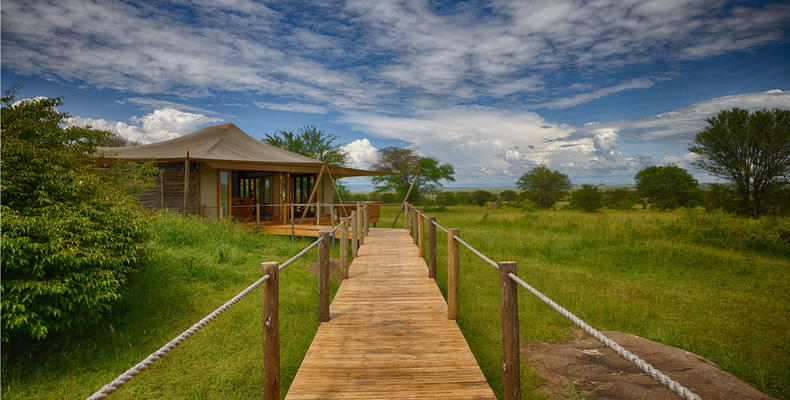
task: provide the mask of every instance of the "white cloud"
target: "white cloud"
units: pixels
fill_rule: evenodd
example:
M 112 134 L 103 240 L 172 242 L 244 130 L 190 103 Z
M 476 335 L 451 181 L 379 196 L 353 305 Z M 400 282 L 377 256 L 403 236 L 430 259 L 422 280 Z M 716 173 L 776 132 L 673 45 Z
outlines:
M 713 116 L 722 110 L 738 107 L 750 110 L 755 110 L 765 108 L 790 108 L 790 91 L 777 90 L 762 92 L 740 94 L 720 97 L 695 103 L 687 107 L 636 120 L 617 121 L 599 125 L 603 127 L 618 131 L 621 136 L 644 139 L 657 139 L 671 137 L 676 137 L 683 140 L 690 140 L 695 133 L 701 131 L 706 125 L 705 119 Z
M 326 107 L 318 105 L 301 103 L 282 103 L 260 102 L 253 103 L 259 108 L 293 112 L 316 114 L 324 114 L 329 111 Z
M 358 139 L 342 147 L 342 148 L 349 156 L 353 168 L 365 169 L 369 168 L 376 160 L 378 156 L 378 149 L 374 146 L 371 143 L 366 137 L 362 139 Z
M 602 88 L 568 97 L 560 98 L 539 105 L 547 108 L 558 109 L 572 107 L 581 104 L 616 93 L 632 89 L 640 89 L 652 87 L 656 80 L 645 78 L 638 78 L 616 85 Z
M 129 120 L 133 123 L 129 124 L 123 122 L 100 119 L 87 118 L 78 116 L 70 118 L 67 123 L 73 126 L 90 126 L 95 129 L 106 130 L 113 132 L 128 140 L 143 144 L 172 139 L 187 133 L 195 131 L 199 126 L 211 123 L 222 122 L 219 118 L 208 117 L 204 115 L 185 112 L 169 108 L 155 110 L 141 117 L 135 116 Z

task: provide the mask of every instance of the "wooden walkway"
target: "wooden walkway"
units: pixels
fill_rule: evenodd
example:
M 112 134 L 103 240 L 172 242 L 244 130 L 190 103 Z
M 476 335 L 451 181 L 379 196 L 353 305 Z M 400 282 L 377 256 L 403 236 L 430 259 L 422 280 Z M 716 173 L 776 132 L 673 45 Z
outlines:
M 491 399 L 495 398 L 455 321 L 447 319 L 445 301 L 434 281 L 427 276 L 427 267 L 406 229 L 370 228 L 369 234 L 350 268 L 349 279 L 342 283 L 330 307 L 331 321 L 321 324 L 285 399 L 407 399 L 419 398 L 442 399 Z

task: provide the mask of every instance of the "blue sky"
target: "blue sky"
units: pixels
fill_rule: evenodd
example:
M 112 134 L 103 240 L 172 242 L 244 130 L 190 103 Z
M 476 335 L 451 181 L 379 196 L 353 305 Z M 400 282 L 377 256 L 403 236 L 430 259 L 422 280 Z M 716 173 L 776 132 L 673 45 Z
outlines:
M 357 167 L 367 167 L 379 148 L 392 145 L 409 146 L 457 167 L 456 181 L 445 186 L 510 186 L 529 168 L 543 164 L 568 174 L 573 183 L 614 184 L 631 183 L 635 173 L 646 166 L 672 164 L 687 168 L 702 182 L 712 178 L 692 168 L 687 146 L 709 117 L 724 108 L 790 108 L 790 10 L 788 2 L 662 1 L 477 1 L 455 2 L 399 1 L 256 2 L 249 0 L 195 0 L 123 2 L 61 0 L 57 2 L 8 0 L 2 5 L 2 87 L 20 84 L 19 97 L 63 96 L 72 124 L 108 129 L 143 143 L 173 138 L 210 124 L 233 122 L 255 138 L 282 129 L 294 131 L 309 123 L 339 136 Z M 357 190 L 369 187 L 366 179 L 350 182 Z

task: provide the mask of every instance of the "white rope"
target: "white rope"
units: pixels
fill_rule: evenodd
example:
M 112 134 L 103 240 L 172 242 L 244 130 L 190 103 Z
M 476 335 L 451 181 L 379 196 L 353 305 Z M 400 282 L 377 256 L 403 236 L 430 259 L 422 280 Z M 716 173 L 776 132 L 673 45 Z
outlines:
M 635 365 L 654 379 L 658 381 L 681 397 L 688 400 L 702 400 L 699 396 L 684 386 L 668 377 L 648 363 L 624 348 L 617 343 L 586 323 L 582 320 L 528 284 L 512 272 L 507 275 L 515 282 L 523 287 L 559 313 L 573 322 L 573 323 L 630 362 Z
M 454 239 L 466 247 L 471 251 L 482 259 L 487 263 L 493 266 L 498 270 L 499 268 L 498 264 L 483 254 L 461 239 L 459 236 L 455 235 Z
M 439 229 L 445 232 L 446 233 L 448 233 L 448 230 L 443 227 L 436 222 L 437 221 L 432 221 L 433 224 Z
M 308 246 L 299 253 L 278 267 L 278 271 L 279 270 L 285 269 L 284 268 L 297 260 L 305 254 L 311 249 L 319 244 L 323 239 L 324 238 L 320 238 L 315 241 L 315 242 Z
M 114 380 L 86 399 L 89 400 L 97 400 L 104 399 L 121 387 L 135 376 L 150 366 L 205 326 L 214 319 L 254 290 L 270 277 L 269 273 L 264 276 L 198 322 L 140 362 L 120 375 Z

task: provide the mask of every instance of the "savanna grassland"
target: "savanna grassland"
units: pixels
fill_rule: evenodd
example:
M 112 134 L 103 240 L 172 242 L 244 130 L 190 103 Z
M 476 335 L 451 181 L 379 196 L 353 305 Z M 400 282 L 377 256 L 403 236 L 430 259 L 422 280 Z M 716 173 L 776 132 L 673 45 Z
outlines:
M 155 236 L 148 249 L 149 258 L 131 277 L 111 317 L 65 344 L 47 344 L 2 360 L 2 394 L 4 399 L 83 399 L 163 345 L 262 276 L 260 263 L 266 261 L 284 262 L 315 240 L 304 237 L 291 244 L 289 237 L 254 235 L 234 224 L 161 213 L 153 221 Z M 141 373 L 112 395 L 113 399 L 162 398 L 171 399 L 222 398 L 260 398 L 263 383 L 261 291 L 257 289 L 147 370 Z M 307 271 L 307 265 L 315 261 L 317 254 L 315 249 L 281 272 L 280 301 L 282 387 L 287 390 L 318 328 L 317 279 Z M 338 288 L 333 281 L 330 285 L 332 297 Z M 337 257 L 337 249 L 332 249 L 331 257 Z
M 565 210 L 523 212 L 514 208 L 495 209 L 473 206 L 425 207 L 426 215 L 437 217 L 441 226 L 459 228 L 463 239 L 496 261 L 518 261 L 519 276 L 563 306 L 598 329 L 623 331 L 688 350 L 704 357 L 770 395 L 790 399 L 790 232 L 790 220 L 768 217 L 757 221 L 697 210 L 668 212 L 636 211 L 605 211 L 593 213 Z M 498 275 L 494 269 L 461 246 L 460 255 L 460 314 L 458 323 L 492 387 L 502 394 Z M 522 344 L 532 341 L 562 342 L 571 339 L 572 324 L 527 292 L 519 290 L 520 331 Z M 446 234 L 437 230 L 438 253 L 437 282 L 446 297 Z M 522 368 L 523 391 L 527 398 L 542 398 L 535 391 L 544 380 L 525 364 Z M 395 210 L 386 207 L 382 216 L 385 226 L 390 226 Z

